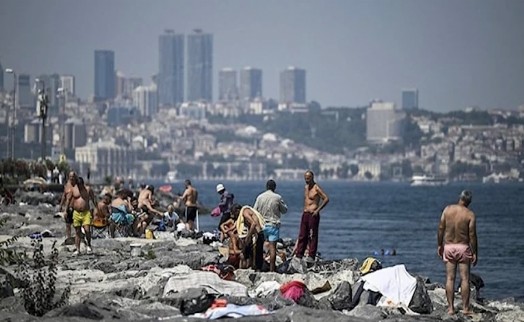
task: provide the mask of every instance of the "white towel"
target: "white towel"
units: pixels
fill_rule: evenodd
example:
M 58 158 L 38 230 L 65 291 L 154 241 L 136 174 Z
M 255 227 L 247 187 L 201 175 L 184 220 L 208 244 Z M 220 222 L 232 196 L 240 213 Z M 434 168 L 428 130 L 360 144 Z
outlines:
M 363 276 L 361 279 L 365 281 L 364 290 L 377 291 L 397 304 L 403 304 L 409 307 L 409 304 L 415 291 L 416 285 L 416 278 L 410 275 L 406 270 L 404 265 L 396 265 L 396 266 L 384 268 L 369 274 Z

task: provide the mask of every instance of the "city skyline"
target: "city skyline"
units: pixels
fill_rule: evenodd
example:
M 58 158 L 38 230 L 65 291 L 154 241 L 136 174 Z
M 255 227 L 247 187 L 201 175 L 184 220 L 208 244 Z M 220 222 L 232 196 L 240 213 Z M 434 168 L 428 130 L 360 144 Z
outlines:
M 213 36 L 212 84 L 214 100 L 218 99 L 218 70 L 228 67 L 239 70 L 245 66 L 256 66 L 264 73 L 263 84 L 264 97 L 279 99 L 279 73 L 288 66 L 298 66 L 307 72 L 307 101 L 316 100 L 323 106 L 364 106 L 374 99 L 394 102 L 400 107 L 402 88 L 417 88 L 420 94 L 419 108 L 439 111 L 448 111 L 469 107 L 515 109 L 524 102 L 524 1 L 446 1 L 432 2 L 406 1 L 386 2 L 328 1 L 271 1 L 246 3 L 239 1 L 157 1 L 153 3 L 129 1 L 80 1 L 73 3 L 61 0 L 37 1 L 19 1 L 7 0 L 0 3 L 0 62 L 4 68 L 13 68 L 19 74 L 30 74 L 33 81 L 36 75 L 57 73 L 75 75 L 77 94 L 84 99 L 94 94 L 92 52 L 101 47 L 115 52 L 115 68 L 127 75 L 147 80 L 158 71 L 158 36 L 166 29 L 174 29 L 177 33 L 190 34 L 193 29 L 200 28 Z M 4 74 L 4 85 L 8 89 L 13 82 Z

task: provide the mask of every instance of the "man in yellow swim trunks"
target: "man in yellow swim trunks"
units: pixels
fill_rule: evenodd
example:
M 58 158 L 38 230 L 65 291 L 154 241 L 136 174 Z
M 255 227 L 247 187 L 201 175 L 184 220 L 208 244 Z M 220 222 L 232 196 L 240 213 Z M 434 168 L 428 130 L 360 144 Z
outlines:
M 89 205 L 90 195 L 84 184 L 83 178 L 79 177 L 76 183 L 68 193 L 66 199 L 66 205 L 67 205 L 73 208 L 73 226 L 75 230 L 75 242 L 76 250 L 73 254 L 74 257 L 80 254 L 80 245 L 82 233 L 82 228 L 83 226 L 87 243 L 87 253 L 92 253 L 91 242 L 91 235 L 90 228 L 92 220 L 92 216 Z

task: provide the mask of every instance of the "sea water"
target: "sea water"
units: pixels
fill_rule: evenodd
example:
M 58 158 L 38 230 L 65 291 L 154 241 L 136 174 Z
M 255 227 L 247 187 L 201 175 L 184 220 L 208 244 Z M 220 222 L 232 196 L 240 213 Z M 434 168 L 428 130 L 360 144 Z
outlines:
M 442 211 L 446 205 L 456 203 L 461 190 L 468 189 L 473 192 L 473 200 L 470 209 L 476 213 L 479 250 L 478 265 L 471 271 L 481 276 L 486 284 L 480 296 L 492 299 L 515 297 L 522 301 L 524 297 L 524 184 L 514 184 L 454 183 L 439 187 L 412 187 L 407 183 L 365 183 L 342 181 L 320 181 L 319 184 L 329 196 L 331 202 L 321 213 L 318 250 L 324 259 L 357 258 L 361 263 L 366 257 L 374 256 L 386 266 L 404 264 L 411 274 L 427 277 L 433 282 L 445 283 L 444 265 L 437 255 L 437 230 Z M 304 200 L 304 181 L 283 181 L 277 183 L 277 193 L 282 195 L 289 208 L 289 212 L 282 217 L 281 237 L 297 238 Z M 253 205 L 257 195 L 265 190 L 265 182 L 221 181 L 230 192 L 234 193 L 236 203 Z M 219 202 L 219 196 L 214 189 L 218 181 L 193 181 L 193 185 L 198 189 L 200 202 L 211 209 Z M 219 219 L 208 215 L 199 217 L 200 230 L 211 231 L 217 228 Z M 397 256 L 380 256 L 380 249 L 396 250 Z M 183 183 L 173 185 L 173 192 L 183 192 Z

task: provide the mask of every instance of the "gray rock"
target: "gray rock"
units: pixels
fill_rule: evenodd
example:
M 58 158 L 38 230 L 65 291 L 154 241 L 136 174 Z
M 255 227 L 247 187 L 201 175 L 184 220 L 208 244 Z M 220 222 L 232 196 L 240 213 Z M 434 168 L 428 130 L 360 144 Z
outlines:
M 346 313 L 350 316 L 352 316 L 357 317 L 361 319 L 368 320 L 376 321 L 381 319 L 386 318 L 386 315 L 382 309 L 376 306 L 366 304 L 364 305 L 360 305 L 356 307 L 348 313 Z

